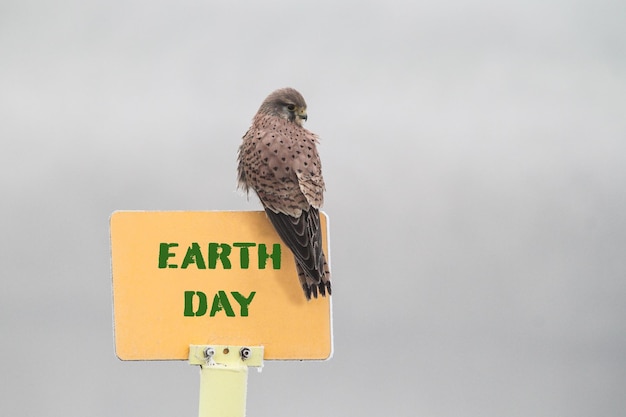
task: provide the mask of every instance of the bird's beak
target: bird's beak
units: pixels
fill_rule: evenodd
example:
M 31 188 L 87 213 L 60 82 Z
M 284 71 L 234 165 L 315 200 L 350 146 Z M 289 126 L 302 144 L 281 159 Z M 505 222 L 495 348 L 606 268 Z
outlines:
M 301 108 L 297 107 L 293 113 L 294 117 L 293 121 L 297 124 L 302 127 L 307 119 L 308 117 L 306 112 L 306 108 Z

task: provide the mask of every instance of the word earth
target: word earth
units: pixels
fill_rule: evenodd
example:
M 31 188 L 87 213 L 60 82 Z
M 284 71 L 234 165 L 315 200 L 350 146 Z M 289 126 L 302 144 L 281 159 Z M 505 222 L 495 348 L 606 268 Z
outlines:
M 251 242 L 236 242 L 231 245 L 224 243 L 208 243 L 205 255 L 198 243 L 193 242 L 186 249 L 180 268 L 185 269 L 193 264 L 198 269 L 215 269 L 219 260 L 223 269 L 232 269 L 231 257 L 234 248 L 239 248 L 239 267 L 242 269 L 248 269 L 250 264 L 250 248 L 256 248 L 257 260 L 258 269 L 265 269 L 269 259 L 272 259 L 272 269 L 280 269 L 281 265 L 281 245 L 276 243 L 272 247 L 272 252 L 268 253 L 266 244 L 258 244 Z M 179 268 L 178 264 L 172 262 L 172 258 L 176 258 L 177 254 L 175 250 L 179 245 L 178 243 L 160 243 L 159 248 L 158 268 Z

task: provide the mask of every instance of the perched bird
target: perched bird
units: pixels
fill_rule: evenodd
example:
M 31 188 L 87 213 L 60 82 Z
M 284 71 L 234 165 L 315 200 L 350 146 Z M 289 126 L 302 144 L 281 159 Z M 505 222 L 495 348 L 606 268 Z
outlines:
M 247 193 L 251 189 L 256 192 L 269 219 L 280 237 L 293 253 L 299 280 L 307 300 L 331 293 L 330 272 L 322 247 L 319 209 L 322 205 L 325 186 L 321 170 L 321 163 L 316 147 L 319 137 L 302 126 L 307 119 L 306 102 L 299 92 L 291 88 L 283 88 L 273 92 L 263 102 L 253 119 L 252 124 L 244 136 L 238 152 L 238 187 Z

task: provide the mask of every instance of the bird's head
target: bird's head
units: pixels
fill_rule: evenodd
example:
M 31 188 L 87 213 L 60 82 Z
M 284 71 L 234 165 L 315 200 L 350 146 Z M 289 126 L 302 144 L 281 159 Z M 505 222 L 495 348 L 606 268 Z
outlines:
M 306 111 L 307 107 L 305 100 L 299 92 L 292 88 L 285 88 L 274 91 L 266 98 L 259 109 L 259 113 L 280 117 L 288 120 L 302 126 L 307 119 L 307 115 Z

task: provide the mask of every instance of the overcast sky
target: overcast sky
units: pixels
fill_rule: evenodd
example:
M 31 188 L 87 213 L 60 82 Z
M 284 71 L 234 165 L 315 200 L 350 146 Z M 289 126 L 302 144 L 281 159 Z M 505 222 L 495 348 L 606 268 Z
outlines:
M 608 0 L 488 1 L 282 1 L 264 2 L 206 1 L 5 1 L 0 2 L 0 141 L 1 226 L 0 356 L 0 414 L 8 416 L 197 416 L 199 375 L 187 362 L 122 362 L 115 357 L 112 324 L 109 217 L 114 210 L 257 210 L 260 206 L 235 191 L 236 149 L 264 96 L 279 87 L 295 86 L 308 101 L 308 128 L 320 135 L 332 251 L 335 356 L 328 362 L 267 362 L 262 374 L 249 373 L 248 416 L 425 416 L 616 417 L 626 415 L 626 28 L 626 2 Z

